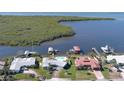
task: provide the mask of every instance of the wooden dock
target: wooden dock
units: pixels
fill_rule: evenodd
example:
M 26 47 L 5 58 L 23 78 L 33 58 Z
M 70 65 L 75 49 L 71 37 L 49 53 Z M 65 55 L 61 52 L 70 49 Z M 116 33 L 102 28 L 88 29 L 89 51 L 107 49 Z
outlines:
M 95 52 L 100 58 L 100 53 L 98 52 L 96 48 L 92 48 L 93 52 Z

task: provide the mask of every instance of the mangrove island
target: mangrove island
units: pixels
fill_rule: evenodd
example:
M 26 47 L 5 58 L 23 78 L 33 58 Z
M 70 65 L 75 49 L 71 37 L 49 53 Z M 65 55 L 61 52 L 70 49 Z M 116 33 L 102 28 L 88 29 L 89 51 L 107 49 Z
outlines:
M 47 41 L 53 40 L 57 38 L 65 37 L 69 36 L 73 36 L 75 33 L 71 27 L 65 26 L 60 24 L 60 22 L 71 21 L 80 21 L 97 20 L 115 20 L 112 18 L 99 18 L 81 17 L 63 16 L 0 16 L 0 45 L 18 46 L 31 46 L 33 41 L 33 45 L 39 45 L 44 42 Z

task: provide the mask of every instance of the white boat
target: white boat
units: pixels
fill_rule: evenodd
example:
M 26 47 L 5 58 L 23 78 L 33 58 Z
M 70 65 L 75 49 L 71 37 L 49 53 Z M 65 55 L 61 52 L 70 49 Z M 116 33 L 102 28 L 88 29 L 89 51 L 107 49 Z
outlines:
M 53 47 L 49 47 L 48 50 L 48 54 L 50 52 L 54 52 L 54 48 Z
M 73 46 L 74 52 L 76 53 L 80 53 L 81 50 L 79 46 Z
M 101 50 L 105 53 L 107 54 L 115 52 L 114 51 L 114 49 L 107 45 L 105 47 L 101 47 Z
M 80 47 L 78 46 L 73 46 L 73 49 L 70 49 L 69 52 L 72 53 L 80 53 L 81 51 Z
M 26 50 L 24 53 L 24 55 L 35 54 L 37 54 L 37 52 L 33 51 Z
M 51 53 L 55 53 L 59 52 L 59 50 L 52 48 L 54 47 L 49 47 L 48 49 L 48 53 L 51 54 Z

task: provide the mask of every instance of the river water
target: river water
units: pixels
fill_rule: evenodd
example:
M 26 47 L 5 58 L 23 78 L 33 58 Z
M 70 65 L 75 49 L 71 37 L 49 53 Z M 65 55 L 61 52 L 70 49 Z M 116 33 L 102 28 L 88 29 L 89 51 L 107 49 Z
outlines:
M 92 17 L 109 17 L 117 19 L 115 20 L 94 21 L 85 21 L 67 22 L 63 22 L 61 23 L 62 25 L 71 26 L 76 33 L 76 35 L 74 36 L 65 38 L 57 39 L 56 40 L 44 43 L 39 46 L 27 47 L 18 47 L 4 46 L 0 46 L 0 57 L 10 56 L 12 55 L 16 55 L 19 51 L 32 50 L 36 51 L 42 54 L 48 53 L 47 52 L 47 50 L 49 46 L 51 46 L 61 51 L 66 51 L 73 47 L 75 45 L 79 45 L 84 52 L 86 52 L 90 51 L 92 47 L 96 47 L 99 51 L 101 46 L 105 46 L 106 44 L 111 46 L 118 52 L 124 52 L 124 13 L 87 13 L 75 13 L 77 12 L 71 13 L 36 13 L 38 12 L 34 13 L 30 12 L 31 13 L 25 13 L 21 12 L 17 13 L 6 13 L 1 12 L 0 15 L 9 15 L 26 16 L 47 16 L 75 16 Z

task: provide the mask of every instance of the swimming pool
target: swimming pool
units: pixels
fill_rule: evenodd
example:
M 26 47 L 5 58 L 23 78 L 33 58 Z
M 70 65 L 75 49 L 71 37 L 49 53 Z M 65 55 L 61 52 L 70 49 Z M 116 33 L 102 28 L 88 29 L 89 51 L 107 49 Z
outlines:
M 67 57 L 63 56 L 58 56 L 60 57 L 56 57 L 54 58 L 58 61 L 66 61 L 67 59 Z

